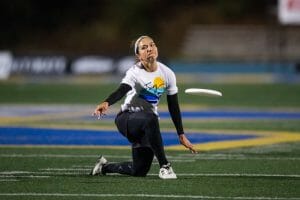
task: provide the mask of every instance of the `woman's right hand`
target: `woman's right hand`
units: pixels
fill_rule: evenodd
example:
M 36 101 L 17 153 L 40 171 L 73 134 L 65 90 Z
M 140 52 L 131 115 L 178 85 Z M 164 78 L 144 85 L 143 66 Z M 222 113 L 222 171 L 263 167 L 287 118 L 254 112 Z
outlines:
M 97 106 L 93 113 L 93 116 L 97 116 L 98 120 L 99 119 L 106 114 L 107 109 L 108 111 L 109 103 L 107 102 L 103 102 Z

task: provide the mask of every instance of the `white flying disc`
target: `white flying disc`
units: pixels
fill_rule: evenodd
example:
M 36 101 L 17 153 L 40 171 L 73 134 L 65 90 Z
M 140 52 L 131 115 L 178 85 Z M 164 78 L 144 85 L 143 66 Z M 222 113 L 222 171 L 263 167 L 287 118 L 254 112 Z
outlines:
M 222 93 L 216 90 L 207 89 L 193 88 L 188 88 L 190 89 L 186 89 L 185 92 L 185 93 L 190 94 L 198 95 L 207 96 L 216 96 L 214 97 L 222 96 Z

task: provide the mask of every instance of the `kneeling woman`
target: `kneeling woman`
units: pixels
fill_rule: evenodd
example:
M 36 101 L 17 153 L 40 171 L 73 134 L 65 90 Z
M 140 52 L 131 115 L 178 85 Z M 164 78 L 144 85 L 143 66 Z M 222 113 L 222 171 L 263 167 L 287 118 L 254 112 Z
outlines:
M 117 173 L 135 176 L 146 176 L 150 169 L 154 157 L 155 155 L 160 165 L 159 177 L 163 179 L 176 179 L 177 177 L 166 157 L 164 149 L 159 125 L 157 108 L 161 95 L 166 92 L 168 107 L 172 120 L 176 128 L 180 143 L 190 150 L 193 154 L 197 152 L 186 137 L 184 133 L 177 94 L 178 90 L 176 83 L 176 78 L 174 72 L 165 65 L 157 61 L 158 54 L 158 50 L 152 38 L 148 36 L 141 36 L 136 41 L 134 47 L 134 51 L 137 58 L 138 62 L 129 68 L 121 82 L 119 88 L 100 104 L 96 108 L 94 112 L 94 116 L 100 116 L 105 114 L 109 107 L 126 95 L 125 101 L 121 106 L 121 110 L 116 117 L 115 122 L 117 127 L 121 134 L 125 136 L 132 145 L 132 161 L 119 163 L 110 163 L 101 155 L 91 172 L 91 175 L 95 175 L 111 173 Z

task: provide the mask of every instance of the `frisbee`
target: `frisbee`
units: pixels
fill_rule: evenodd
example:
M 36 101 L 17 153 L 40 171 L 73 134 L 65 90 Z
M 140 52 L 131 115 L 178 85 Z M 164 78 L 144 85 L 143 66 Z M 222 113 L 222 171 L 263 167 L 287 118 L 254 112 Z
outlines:
M 188 88 L 190 89 L 186 89 L 185 92 L 185 93 L 190 94 L 205 96 L 219 97 L 223 95 L 222 94 L 220 91 L 208 89 L 194 88 Z

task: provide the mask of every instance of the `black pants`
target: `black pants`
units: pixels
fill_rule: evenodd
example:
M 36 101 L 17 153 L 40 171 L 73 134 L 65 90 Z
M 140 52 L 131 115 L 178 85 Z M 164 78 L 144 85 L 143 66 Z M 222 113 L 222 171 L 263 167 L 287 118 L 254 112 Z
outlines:
M 103 166 L 102 173 L 117 173 L 130 175 L 135 176 L 146 176 L 151 167 L 152 162 L 155 154 L 160 166 L 164 165 L 168 163 L 165 154 L 157 116 L 153 113 L 142 112 L 120 112 L 117 116 L 115 120 L 117 127 L 121 134 L 125 136 L 132 144 L 132 162 L 114 163 L 109 163 Z

